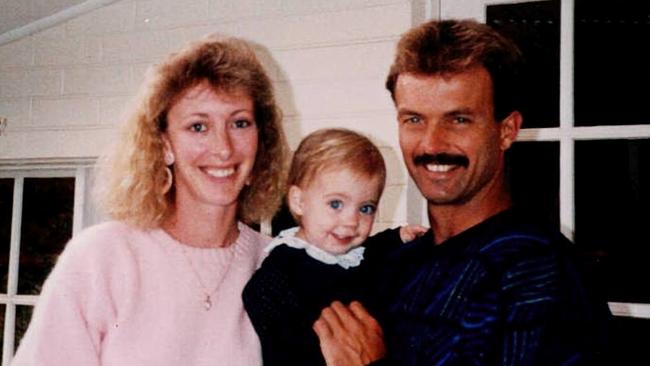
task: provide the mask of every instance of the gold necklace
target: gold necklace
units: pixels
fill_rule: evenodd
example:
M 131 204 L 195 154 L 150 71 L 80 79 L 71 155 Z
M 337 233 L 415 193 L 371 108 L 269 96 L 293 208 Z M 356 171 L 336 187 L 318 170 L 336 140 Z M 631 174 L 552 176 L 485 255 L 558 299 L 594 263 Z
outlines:
M 208 287 L 204 284 L 200 275 L 186 251 L 185 247 L 183 245 L 181 248 L 182 253 L 189 267 L 196 278 L 199 285 L 205 297 L 203 300 L 203 306 L 206 311 L 210 310 L 213 304 L 211 298 L 218 290 L 221 286 L 225 280 L 231 268 L 235 253 L 234 248 L 235 242 L 228 247 L 230 254 L 228 259 L 226 268 L 223 273 L 223 274 L 214 288 L 210 292 Z

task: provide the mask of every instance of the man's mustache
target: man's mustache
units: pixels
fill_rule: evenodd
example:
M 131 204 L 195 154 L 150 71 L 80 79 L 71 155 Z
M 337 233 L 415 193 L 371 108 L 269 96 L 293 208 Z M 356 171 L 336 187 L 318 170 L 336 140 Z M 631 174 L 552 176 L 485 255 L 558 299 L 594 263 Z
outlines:
M 466 156 L 462 155 L 451 154 L 445 153 L 439 153 L 437 154 L 423 154 L 415 157 L 413 160 L 416 165 L 426 165 L 430 164 L 447 165 L 455 165 L 465 167 L 465 168 L 469 166 L 469 160 Z

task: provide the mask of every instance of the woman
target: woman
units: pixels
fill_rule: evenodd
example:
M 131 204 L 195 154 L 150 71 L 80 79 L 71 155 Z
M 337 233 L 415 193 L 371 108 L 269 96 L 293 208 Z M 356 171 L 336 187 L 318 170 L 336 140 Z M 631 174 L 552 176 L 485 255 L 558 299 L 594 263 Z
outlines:
M 114 220 L 86 229 L 71 240 L 45 284 L 31 323 L 12 365 L 261 365 L 261 354 L 259 341 L 242 305 L 241 290 L 261 261 L 262 251 L 268 239 L 245 225 L 272 215 L 280 201 L 287 149 L 270 81 L 251 49 L 242 40 L 211 37 L 171 56 L 154 70 L 133 114 L 125 126 L 122 138 L 102 167 L 102 202 Z

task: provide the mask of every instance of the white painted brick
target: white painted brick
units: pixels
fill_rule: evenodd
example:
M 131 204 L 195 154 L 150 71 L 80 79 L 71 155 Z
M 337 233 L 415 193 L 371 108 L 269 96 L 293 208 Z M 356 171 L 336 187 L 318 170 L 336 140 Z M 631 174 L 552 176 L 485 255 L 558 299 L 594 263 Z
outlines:
M 220 34 L 228 36 L 237 36 L 239 33 L 239 25 L 236 23 L 222 22 L 214 24 L 185 27 L 181 28 L 183 32 L 184 36 L 184 45 L 192 41 L 198 40 L 212 34 Z
M 392 104 L 383 89 L 383 80 L 377 80 L 343 81 L 333 80 L 329 82 L 309 83 L 296 83 L 291 85 L 291 90 L 282 90 L 282 107 L 289 113 L 295 112 L 304 117 L 334 117 L 346 114 L 364 112 L 382 111 L 387 113 L 393 109 Z
M 84 52 L 83 39 L 79 37 L 73 37 L 69 38 L 60 39 L 52 38 L 34 38 L 34 63 L 37 65 L 67 65 L 80 63 L 83 59 Z
M 258 59 L 262 65 L 268 76 L 273 82 L 280 79 L 281 70 L 277 60 L 273 54 L 266 48 L 262 45 L 254 43 L 251 43 L 253 49 Z
M 157 61 L 169 53 L 168 38 L 165 31 L 157 31 L 155 32 L 143 32 L 114 35 L 104 37 L 103 48 L 103 58 L 105 62 L 122 62 L 145 61 Z
M 36 69 L 28 71 L 28 79 L 29 85 L 28 89 L 31 95 L 36 96 L 54 96 L 61 95 L 62 87 L 62 70 L 58 69 Z
M 310 14 L 326 12 L 331 12 L 355 9 L 361 9 L 379 5 L 408 3 L 408 0 L 331 0 L 327 1 L 317 0 L 283 0 L 283 14 Z
M 223 20 L 240 20 L 246 18 L 263 17 L 270 18 L 280 16 L 282 13 L 282 4 L 283 0 L 258 0 L 236 1 L 210 0 L 209 9 L 209 14 L 212 19 Z
M 69 68 L 64 71 L 64 86 L 63 88 L 64 94 L 80 94 L 99 95 L 124 94 L 132 92 L 130 88 L 130 68 L 127 64 L 122 66 L 86 67 Z
M 99 99 L 99 124 L 106 125 L 117 127 L 125 120 L 129 106 L 133 99 L 133 96 L 125 96 L 123 97 L 104 97 Z
M 21 98 L 17 99 L 0 99 L 0 116 L 8 118 L 7 132 L 13 129 L 23 127 L 29 124 L 29 120 L 30 98 Z
M 90 98 L 66 98 L 62 99 L 36 98 L 33 100 L 32 123 L 39 126 L 55 126 L 94 125 L 98 123 L 98 104 L 96 99 Z
M 378 222 L 405 222 L 406 218 L 406 185 L 391 185 L 385 187 L 378 210 Z
M 240 34 L 244 37 L 261 43 L 272 48 L 327 44 L 379 38 L 395 38 L 410 26 L 410 6 L 406 4 L 397 4 L 350 11 L 290 17 L 281 19 L 259 20 L 249 20 L 240 22 Z
M 135 15 L 135 4 L 131 1 L 120 1 L 85 14 L 84 14 L 67 22 L 66 27 L 67 33 L 71 35 L 102 35 L 129 31 L 134 29 Z
M 0 46 L 0 68 L 19 66 L 27 66 L 32 64 L 33 56 L 33 42 L 31 38 L 27 37 L 22 39 Z
M 129 89 L 137 93 L 142 86 L 145 80 L 146 75 L 153 66 L 153 64 L 149 63 L 138 63 L 130 65 L 130 80 Z
M 102 37 L 96 36 L 87 36 L 89 37 L 84 37 L 83 41 L 84 45 L 83 50 L 83 57 L 80 63 L 87 64 L 96 64 L 102 62 L 102 44 L 103 40 Z
M 16 27 L 34 20 L 31 1 L 2 1 L 0 4 L 0 12 L 2 15 L 4 24 L 0 25 L 0 33 L 2 33 Z
M 185 28 L 176 28 L 166 32 L 168 47 L 171 52 L 174 52 L 182 49 L 186 47 L 190 40 L 187 39 L 186 32 Z M 192 38 L 191 41 L 195 41 Z
M 32 159 L 55 158 L 84 158 L 97 156 L 115 139 L 115 131 L 105 128 L 103 129 L 79 129 L 57 130 L 38 130 L 34 131 L 26 130 L 12 132 L 2 137 L 3 142 L 0 146 L 0 156 L 9 159 Z
M 333 78 L 360 78 L 385 77 L 390 66 L 396 43 L 392 41 L 369 43 L 341 46 L 294 49 L 275 53 L 278 62 L 281 66 L 283 71 L 289 79 L 297 81 L 318 79 L 323 80 L 329 80 Z
M 402 156 L 400 148 L 380 148 L 386 164 L 387 170 L 387 185 L 406 185 L 408 178 L 408 173 L 404 165 Z
M 205 23 L 210 19 L 209 12 L 208 0 L 185 0 L 181 1 L 173 0 L 144 0 L 136 2 L 136 8 L 135 25 L 136 29 L 154 30 L 161 29 L 167 29 L 180 26 L 194 25 L 198 24 Z
M 275 92 L 276 102 L 281 109 L 285 118 L 298 118 L 298 110 L 295 103 L 293 86 L 289 83 L 285 81 L 286 82 L 274 82 L 274 86 Z
M 30 79 L 28 71 L 24 69 L 17 69 L 13 70 L 0 72 L 0 97 L 7 98 L 29 96 L 31 92 L 30 87 Z
M 293 151 L 296 149 L 299 143 L 304 135 L 302 131 L 302 125 L 299 119 L 284 116 L 283 121 L 283 126 L 285 134 L 290 150 Z
M 394 117 L 394 110 L 387 110 L 385 111 L 370 114 L 365 112 L 361 116 L 341 117 L 341 123 L 345 126 L 353 126 L 354 129 L 367 133 L 379 146 L 384 147 L 398 148 L 399 144 L 397 124 Z

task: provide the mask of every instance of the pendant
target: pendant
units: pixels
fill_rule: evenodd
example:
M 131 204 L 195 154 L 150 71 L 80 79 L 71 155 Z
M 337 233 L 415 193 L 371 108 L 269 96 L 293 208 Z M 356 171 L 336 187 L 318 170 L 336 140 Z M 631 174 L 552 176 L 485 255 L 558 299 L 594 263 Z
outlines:
M 210 310 L 212 303 L 209 295 L 206 295 L 206 297 L 204 303 L 204 307 L 206 311 Z

